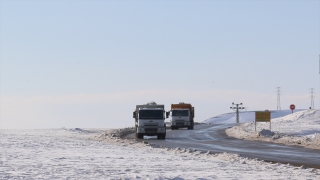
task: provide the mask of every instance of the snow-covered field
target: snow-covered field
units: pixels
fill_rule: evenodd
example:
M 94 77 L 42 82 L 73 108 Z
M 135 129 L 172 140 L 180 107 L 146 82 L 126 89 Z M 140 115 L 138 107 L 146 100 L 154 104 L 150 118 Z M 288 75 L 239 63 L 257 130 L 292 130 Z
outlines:
M 240 125 L 234 127 L 226 130 L 226 133 L 230 136 L 235 137 L 240 139 L 255 140 L 267 141 L 289 145 L 296 145 L 314 149 L 320 149 L 320 110 L 302 110 L 296 111 L 292 114 L 290 110 L 279 110 L 275 111 L 271 111 L 271 132 L 270 129 L 270 123 L 262 122 L 257 123 L 256 130 L 255 132 L 255 125 L 254 121 L 255 117 L 255 112 L 240 112 Z M 231 123 L 235 123 L 235 113 L 229 113 L 214 117 L 209 119 L 203 122 L 208 123 L 215 123 L 220 124 Z
M 81 129 L 77 128 L 73 129 L 68 129 L 62 128 L 60 129 L 20 130 L 1 130 L 1 144 L 0 179 L 178 179 L 292 179 L 320 179 L 320 170 L 311 168 L 297 167 L 281 164 L 273 164 L 253 159 L 243 158 L 236 154 L 220 153 L 222 154 L 215 154 L 208 152 L 203 152 L 192 149 L 172 149 L 164 148 L 142 142 L 122 139 L 119 138 L 119 132 L 130 132 L 130 129 L 115 130 Z

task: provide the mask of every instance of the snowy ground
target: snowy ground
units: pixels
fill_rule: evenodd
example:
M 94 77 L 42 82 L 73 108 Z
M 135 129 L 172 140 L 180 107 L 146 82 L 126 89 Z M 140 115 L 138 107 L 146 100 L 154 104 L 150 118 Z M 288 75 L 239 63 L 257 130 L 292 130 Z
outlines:
M 236 154 L 220 153 L 222 154 L 213 154 L 209 152 L 203 152 L 192 149 L 171 149 L 159 147 L 155 145 L 129 140 L 121 139 L 118 137 L 132 131 L 129 127 L 119 130 L 111 130 L 105 131 L 93 129 L 63 129 L 19 130 L 1 130 L 1 144 L 0 179 L 178 179 L 292 179 L 320 179 L 320 170 L 311 168 L 297 167 L 281 164 L 273 164 L 257 160 L 240 157 Z
M 226 133 L 230 136 L 235 137 L 240 139 L 255 140 L 267 141 L 289 145 L 296 145 L 314 149 L 320 149 L 320 110 L 299 110 L 292 114 L 290 110 L 279 110 L 275 111 L 271 111 L 271 132 L 270 129 L 270 123 L 262 122 L 257 123 L 256 130 L 255 132 L 255 125 L 254 121 L 255 117 L 255 112 L 240 112 L 240 125 L 234 127 L 226 130 Z M 208 123 L 215 123 L 219 124 L 230 123 L 235 123 L 235 113 L 229 113 L 214 117 L 209 119 L 203 122 Z

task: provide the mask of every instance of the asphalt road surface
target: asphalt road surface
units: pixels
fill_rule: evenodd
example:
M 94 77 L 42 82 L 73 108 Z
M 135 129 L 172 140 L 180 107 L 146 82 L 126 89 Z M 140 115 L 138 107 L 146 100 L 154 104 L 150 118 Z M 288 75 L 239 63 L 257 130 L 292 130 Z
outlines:
M 225 134 L 225 129 L 232 126 L 231 124 L 227 125 L 225 124 L 221 125 L 215 124 L 203 124 L 195 126 L 194 130 L 188 130 L 185 128 L 177 130 L 167 130 L 166 139 L 164 140 L 159 140 L 154 136 L 145 136 L 143 140 L 151 144 L 156 144 L 164 147 L 177 148 L 177 147 L 181 148 L 194 149 L 204 151 L 209 151 L 218 153 L 220 152 L 224 152 L 240 154 L 240 156 L 252 158 L 256 158 L 270 162 L 289 163 L 293 165 L 299 166 L 303 165 L 307 167 L 320 169 L 320 150 L 315 150 L 297 146 L 287 146 L 285 145 L 267 142 L 242 140 L 230 137 Z M 135 139 L 135 134 L 129 134 L 123 138 L 131 139 Z

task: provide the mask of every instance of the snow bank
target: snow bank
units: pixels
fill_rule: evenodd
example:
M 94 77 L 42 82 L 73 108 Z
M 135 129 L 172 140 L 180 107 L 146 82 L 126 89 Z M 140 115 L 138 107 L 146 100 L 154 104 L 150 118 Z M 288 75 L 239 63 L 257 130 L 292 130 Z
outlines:
M 96 138 L 95 139 L 100 141 L 107 140 L 111 138 L 115 138 L 117 139 L 123 137 L 127 135 L 135 132 L 135 128 L 133 127 L 126 127 L 128 128 L 113 129 L 107 130 L 99 135 L 94 137 Z
M 255 124 L 251 119 L 243 119 L 243 121 L 247 121 L 247 123 L 244 123 L 226 130 L 226 133 L 230 136 L 241 139 L 267 141 L 289 145 L 297 145 L 309 148 L 316 149 L 320 149 L 320 110 L 303 110 L 281 117 L 271 119 L 271 132 L 269 127 L 270 123 L 261 122 L 257 124 L 257 131 L 255 131 Z M 266 132 L 269 131 L 267 136 Z M 228 121 L 228 119 L 225 120 Z
M 312 168 L 296 167 L 290 165 L 269 163 L 256 159 L 243 158 L 236 154 L 223 153 L 215 154 L 209 151 L 205 152 L 199 151 L 195 149 L 172 148 L 165 148 L 157 145 L 144 142 L 128 140 L 120 138 L 121 134 L 129 132 L 131 128 L 126 128 L 114 130 L 80 129 L 81 128 L 69 129 L 14 130 L 1 130 L 0 179 L 130 179 L 230 179 L 320 179 L 320 170 Z

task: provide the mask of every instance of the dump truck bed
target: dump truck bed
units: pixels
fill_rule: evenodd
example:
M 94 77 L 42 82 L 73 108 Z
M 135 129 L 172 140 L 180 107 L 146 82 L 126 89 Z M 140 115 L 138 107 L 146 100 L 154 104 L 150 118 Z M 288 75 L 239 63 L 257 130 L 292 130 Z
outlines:
M 171 104 L 171 110 L 174 109 L 189 109 L 191 112 L 192 108 L 192 105 L 190 104 Z

